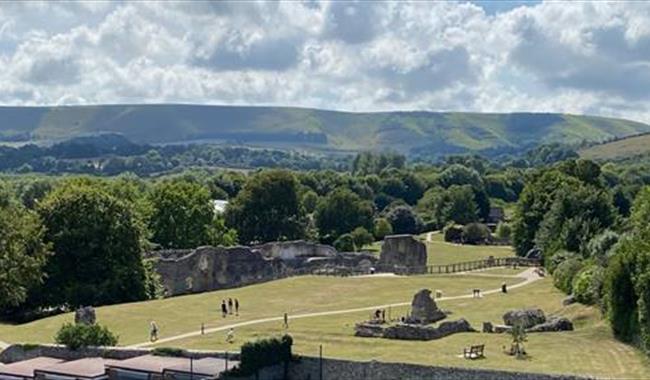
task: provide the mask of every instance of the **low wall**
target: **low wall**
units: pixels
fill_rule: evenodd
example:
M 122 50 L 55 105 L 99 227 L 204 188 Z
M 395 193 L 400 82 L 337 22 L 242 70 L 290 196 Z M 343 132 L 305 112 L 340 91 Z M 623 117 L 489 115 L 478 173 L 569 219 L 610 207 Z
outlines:
M 0 363 L 6 364 L 29 359 L 41 356 L 46 356 L 66 360 L 73 360 L 90 357 L 101 357 L 111 359 L 122 360 L 144 355 L 152 354 L 156 350 L 141 348 L 111 347 L 89 347 L 76 350 L 71 350 L 64 346 L 60 345 L 43 345 L 15 344 L 10 346 L 0 353 Z M 225 358 L 227 355 L 229 359 L 239 360 L 239 352 L 232 353 L 228 353 L 221 351 L 209 351 L 179 350 L 179 356 L 197 359 L 209 357 Z
M 594 378 L 560 375 L 553 375 L 529 373 L 446 367 L 437 367 L 398 363 L 386 363 L 373 361 L 367 362 L 361 362 L 333 359 L 323 359 L 322 380 L 360 380 L 364 379 L 381 380 L 393 380 L 397 379 L 404 380 L 585 380 Z M 314 357 L 300 357 L 291 367 L 289 380 L 321 380 L 319 359 Z M 270 378 L 266 380 L 276 380 Z

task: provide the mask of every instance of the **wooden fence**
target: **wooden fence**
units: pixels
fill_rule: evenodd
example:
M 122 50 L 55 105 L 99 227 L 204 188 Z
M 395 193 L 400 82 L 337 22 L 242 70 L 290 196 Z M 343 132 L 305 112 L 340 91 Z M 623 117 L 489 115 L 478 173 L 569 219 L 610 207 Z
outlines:
M 448 264 L 431 265 L 419 267 L 393 266 L 386 266 L 378 265 L 374 268 L 376 272 L 391 273 L 402 275 L 427 274 L 451 274 L 461 272 L 498 267 L 529 267 L 536 266 L 540 264 L 539 260 L 517 257 L 504 257 L 502 258 L 488 258 L 480 260 L 471 261 Z M 308 275 L 347 276 L 370 274 L 366 272 L 349 268 L 335 267 L 331 268 L 309 269 L 304 268 L 290 270 L 287 276 Z

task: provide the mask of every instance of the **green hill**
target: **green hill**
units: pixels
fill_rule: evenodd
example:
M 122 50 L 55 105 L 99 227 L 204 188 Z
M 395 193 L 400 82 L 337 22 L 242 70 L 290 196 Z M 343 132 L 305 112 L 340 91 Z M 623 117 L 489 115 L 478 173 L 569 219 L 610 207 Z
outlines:
M 161 104 L 157 105 L 112 105 L 45 107 L 0 107 L 0 140 L 8 141 L 27 140 L 53 140 L 103 132 L 117 132 L 138 143 L 174 143 L 198 140 L 278 147 L 301 147 L 330 150 L 373 150 L 389 149 L 412 154 L 424 153 L 432 155 L 481 150 L 514 150 L 550 142 L 574 143 L 585 140 L 598 141 L 650 131 L 650 125 L 625 120 L 588 116 L 542 113 L 487 114 L 479 113 L 397 112 L 365 113 L 354 113 L 300 108 Z
M 628 158 L 643 155 L 650 153 L 650 134 L 643 134 L 641 135 L 628 137 L 618 140 L 595 145 L 579 151 L 580 157 L 596 160 L 612 160 Z

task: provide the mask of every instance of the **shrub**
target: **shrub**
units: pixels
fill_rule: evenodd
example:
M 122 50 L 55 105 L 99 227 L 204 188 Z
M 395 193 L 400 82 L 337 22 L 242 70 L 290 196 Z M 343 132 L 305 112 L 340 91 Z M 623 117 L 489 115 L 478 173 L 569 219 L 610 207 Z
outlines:
M 619 234 L 613 231 L 609 230 L 605 230 L 605 231 L 591 239 L 587 245 L 585 253 L 587 257 L 593 258 L 602 264 L 606 264 L 609 253 L 619 240 L 620 236 Z
M 409 206 L 396 206 L 389 211 L 386 217 L 390 223 L 395 234 L 417 234 L 421 228 L 422 222 Z
M 451 242 L 458 243 L 462 241 L 463 233 L 463 227 L 459 225 L 449 224 L 451 225 L 448 225 L 443 229 L 444 239 L 447 242 Z
M 572 290 L 572 286 L 573 280 L 578 272 L 582 269 L 583 265 L 582 261 L 578 259 L 574 258 L 570 258 L 561 263 L 555 270 L 553 274 L 554 280 L 554 284 L 557 288 L 561 290 L 567 294 L 571 294 Z
M 497 226 L 496 231 L 496 236 L 499 240 L 504 241 L 510 241 L 512 230 L 510 224 L 504 222 L 500 222 Z
M 463 227 L 462 238 L 464 243 L 471 244 L 484 244 L 489 240 L 490 236 L 490 231 L 488 227 L 484 224 L 478 223 L 470 223 Z
M 555 253 L 549 258 L 545 258 L 546 266 L 550 273 L 554 273 L 554 272 L 559 265 L 565 261 L 572 258 L 579 258 L 579 255 L 573 252 L 566 251 L 562 250 L 564 251 L 559 251 Z
M 374 225 L 374 237 L 380 240 L 384 238 L 385 236 L 390 235 L 393 233 L 392 227 L 390 223 L 387 219 L 383 218 L 379 218 L 375 220 Z
M 92 346 L 115 346 L 118 342 L 118 337 L 111 332 L 107 327 L 98 325 L 75 324 L 65 323 L 57 333 L 55 337 L 56 343 L 64 345 L 72 350 L 76 350 L 80 348 Z
M 350 252 L 354 251 L 355 246 L 353 238 L 351 234 L 347 233 L 340 236 L 335 240 L 333 244 L 337 251 L 342 252 Z
M 572 284 L 573 293 L 577 301 L 584 304 L 595 304 L 600 300 L 604 278 L 604 272 L 603 268 L 595 264 L 584 266 L 576 275 Z
M 368 232 L 365 228 L 361 227 L 357 227 L 351 234 L 356 250 L 361 250 L 364 246 L 373 242 L 374 240 L 373 235 Z
M 259 369 L 282 363 L 288 363 L 292 357 L 292 348 L 293 340 L 290 335 L 285 335 L 280 338 L 269 338 L 246 343 L 241 347 L 240 362 L 239 366 L 231 372 L 233 375 L 242 376 L 247 376 L 255 374 Z
M 183 356 L 183 350 L 178 348 L 164 347 L 157 347 L 152 350 L 152 355 L 158 356 L 171 357 L 179 357 Z

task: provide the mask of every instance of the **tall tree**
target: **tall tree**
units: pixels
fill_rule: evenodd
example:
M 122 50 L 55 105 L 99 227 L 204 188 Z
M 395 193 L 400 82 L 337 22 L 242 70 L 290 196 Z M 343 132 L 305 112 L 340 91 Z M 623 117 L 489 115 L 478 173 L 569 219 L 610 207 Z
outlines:
M 320 201 L 316 211 L 316 224 L 320 232 L 321 238 L 324 242 L 330 243 L 337 239 L 340 235 L 351 232 L 357 227 L 363 227 L 367 230 L 372 229 L 373 223 L 373 207 L 371 202 L 363 200 L 356 194 L 346 189 L 342 188 L 334 191 Z
M 153 210 L 149 223 L 153 241 L 166 248 L 194 248 L 201 245 L 211 244 L 211 228 L 217 225 L 212 223 L 215 216 L 213 207 L 208 189 L 198 183 L 183 180 L 163 181 L 156 185 L 151 195 L 151 202 Z
M 38 211 L 46 228 L 45 241 L 52 244 L 54 255 L 49 258 L 45 268 L 47 278 L 42 288 L 32 295 L 43 306 L 66 306 L 97 305 L 140 300 L 146 298 L 145 283 L 145 272 L 141 258 L 141 231 L 130 208 L 125 204 L 96 186 L 79 183 L 68 183 L 50 194 L 39 206 Z
M 43 243 L 44 229 L 36 214 L 20 206 L 13 204 L 8 204 L 0 207 L 0 309 L 4 307 L 15 307 L 25 301 L 29 290 L 41 284 L 43 277 L 43 269 L 46 259 L 47 245 Z
M 226 211 L 226 225 L 236 229 L 242 242 L 249 243 L 299 239 L 305 237 L 306 231 L 306 221 L 305 212 L 300 201 L 298 189 L 298 183 L 294 175 L 290 172 L 282 170 L 272 170 L 261 172 L 253 175 L 241 191 L 229 204 Z

